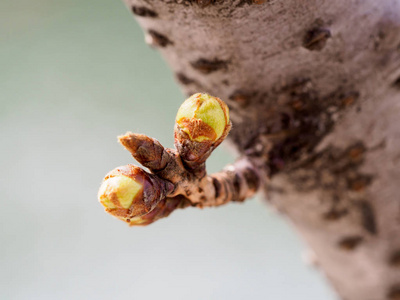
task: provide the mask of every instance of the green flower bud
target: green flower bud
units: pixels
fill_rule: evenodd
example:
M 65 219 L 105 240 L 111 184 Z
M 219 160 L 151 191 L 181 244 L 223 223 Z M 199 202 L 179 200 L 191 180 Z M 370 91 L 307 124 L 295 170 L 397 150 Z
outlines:
M 133 219 L 144 215 L 152 211 L 165 196 L 168 191 L 172 190 L 173 186 L 169 183 L 163 181 L 147 173 L 140 168 L 132 165 L 127 165 L 115 169 L 107 174 L 99 190 L 98 197 L 99 201 L 105 208 L 105 210 L 114 216 L 128 223 Z
M 179 128 L 181 130 L 186 133 L 191 140 L 197 142 L 209 141 L 214 142 L 220 139 L 230 127 L 229 110 L 227 106 L 223 101 L 216 97 L 211 96 L 207 94 L 197 93 L 188 98 L 181 106 L 178 111 L 176 118 L 176 124 Z

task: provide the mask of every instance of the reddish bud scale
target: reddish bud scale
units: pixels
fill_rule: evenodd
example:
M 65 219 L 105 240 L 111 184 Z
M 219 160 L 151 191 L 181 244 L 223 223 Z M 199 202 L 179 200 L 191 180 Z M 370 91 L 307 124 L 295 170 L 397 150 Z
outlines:
M 156 207 L 149 213 L 142 216 L 131 219 L 128 222 L 130 226 L 145 226 L 150 224 L 162 218 L 169 216 L 174 210 L 188 206 L 189 202 L 183 197 L 176 197 L 174 198 L 166 198 L 160 201 Z

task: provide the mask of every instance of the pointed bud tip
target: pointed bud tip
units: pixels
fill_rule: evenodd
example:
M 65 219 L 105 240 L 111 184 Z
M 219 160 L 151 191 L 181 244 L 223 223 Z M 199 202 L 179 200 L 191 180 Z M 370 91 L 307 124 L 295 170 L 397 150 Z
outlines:
M 120 143 L 124 146 L 128 145 L 130 140 L 132 139 L 132 137 L 133 133 L 131 132 L 127 132 L 123 135 L 121 135 L 117 137 L 119 142 Z

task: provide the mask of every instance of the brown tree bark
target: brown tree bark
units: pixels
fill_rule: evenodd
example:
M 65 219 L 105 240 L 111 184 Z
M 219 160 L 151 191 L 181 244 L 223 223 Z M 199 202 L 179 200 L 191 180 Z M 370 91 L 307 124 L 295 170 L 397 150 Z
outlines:
M 146 32 L 146 41 L 158 48 L 169 63 L 185 93 L 190 94 L 204 90 L 226 101 L 230 108 L 233 128 L 229 138 L 240 154 L 264 160 L 266 193 L 268 201 L 286 216 L 314 251 L 316 261 L 343 300 L 362 300 L 400 299 L 400 2 L 396 0 L 322 0 L 318 1 L 290 0 L 124 0 Z

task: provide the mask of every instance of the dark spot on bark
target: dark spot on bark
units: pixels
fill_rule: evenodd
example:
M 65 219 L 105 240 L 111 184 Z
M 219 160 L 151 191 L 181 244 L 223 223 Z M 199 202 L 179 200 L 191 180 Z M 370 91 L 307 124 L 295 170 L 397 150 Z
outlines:
M 186 0 L 193 4 L 193 3 L 198 5 L 199 7 L 204 8 L 210 5 L 214 5 L 223 3 L 225 1 L 223 0 Z M 176 1 L 178 0 L 174 0 Z M 183 0 L 179 0 L 181 1 Z
M 224 3 L 224 2 L 228 0 L 159 0 L 168 4 L 172 2 L 176 4 L 182 5 L 186 6 L 197 5 L 202 8 L 204 8 L 210 5 L 216 5 Z M 258 4 L 262 4 L 268 1 L 269 0 L 240 0 L 236 7 L 240 7 L 246 5 Z
M 188 77 L 183 73 L 177 73 L 176 76 L 177 80 L 182 84 L 184 85 L 188 85 L 196 82 L 192 79 Z
M 228 62 L 224 60 L 216 59 L 210 60 L 202 58 L 199 59 L 191 63 L 191 66 L 198 71 L 204 74 L 209 74 L 216 71 L 221 70 L 226 70 L 227 68 Z
M 223 80 L 222 83 L 223 84 L 226 86 L 229 86 L 229 81 L 227 80 Z
M 363 239 L 361 236 L 350 236 L 344 238 L 340 241 L 339 242 L 339 247 L 344 250 L 351 251 L 355 249 L 357 247 L 362 243 Z
M 196 0 L 196 2 L 198 5 L 199 6 L 203 8 L 213 3 L 213 1 L 211 0 Z
M 252 5 L 254 4 L 259 5 L 264 3 L 268 1 L 266 0 L 242 0 L 235 6 L 237 7 L 241 7 L 245 5 Z
M 285 113 L 280 113 L 279 115 L 280 123 L 279 125 L 281 130 L 285 130 L 290 128 L 291 122 L 291 118 L 289 114 Z
M 286 190 L 284 188 L 272 185 L 271 183 L 268 187 L 268 191 L 271 193 L 282 194 L 280 195 L 286 194 Z
M 200 200 L 204 202 L 206 199 L 206 198 L 203 194 L 200 198 Z
M 145 17 L 154 18 L 158 17 L 158 14 L 154 11 L 146 7 L 140 6 L 132 6 L 132 9 L 131 7 L 133 14 L 134 14 L 138 16 Z
M 224 187 L 225 191 L 225 196 L 223 201 L 225 202 L 226 201 L 229 199 L 229 195 L 231 194 L 231 190 L 230 185 L 229 186 L 225 180 L 223 180 L 222 183 Z
M 254 93 L 249 92 L 242 90 L 238 90 L 229 96 L 229 99 L 233 101 L 238 104 L 239 104 L 239 106 L 243 108 L 247 107 Z
M 359 201 L 357 204 L 361 214 L 361 223 L 364 229 L 368 231 L 370 234 L 375 235 L 377 234 L 377 227 L 375 218 L 375 214 L 372 207 L 370 203 L 366 201 Z
M 309 92 L 309 88 L 308 84 L 311 83 L 311 79 L 308 77 L 295 77 L 288 83 L 281 86 L 275 88 L 278 93 L 284 92 L 287 93 L 292 96 L 300 95 Z
M 350 147 L 349 148 L 347 152 L 348 156 L 353 163 L 354 164 L 358 164 L 362 162 L 365 154 L 366 150 L 365 146 L 361 143 L 356 143 L 356 144 Z
M 379 143 L 375 145 L 370 147 L 369 150 L 369 151 L 373 151 L 386 148 L 387 145 L 386 138 L 383 138 Z
M 323 218 L 328 221 L 335 221 L 347 215 L 348 214 L 348 210 L 346 209 L 333 209 L 327 212 L 323 215 Z
M 240 190 L 240 184 L 241 180 L 239 175 L 237 174 L 235 174 L 233 181 L 233 185 L 235 193 L 239 196 Z
M 398 23 L 392 18 L 382 18 L 374 27 L 375 29 L 370 36 L 374 49 L 378 52 L 383 53 L 388 50 L 394 49 L 396 46 L 399 29 Z M 383 55 L 387 57 L 389 55 Z
M 198 187 L 198 192 L 201 193 L 203 192 L 203 189 L 200 187 Z
M 165 47 L 169 45 L 173 45 L 173 42 L 169 40 L 170 39 L 166 36 L 154 30 L 149 30 L 148 32 L 150 36 L 151 36 L 153 40 L 153 44 L 156 46 L 163 47 Z
M 225 0 L 159 0 L 168 4 L 175 2 L 175 4 L 183 5 L 186 6 L 197 5 L 202 8 L 212 5 L 222 4 Z
M 372 176 L 371 175 L 361 174 L 357 174 L 355 178 L 350 178 L 348 182 L 348 185 L 349 189 L 358 192 L 363 192 L 367 186 L 371 184 L 372 180 Z
M 255 191 L 259 188 L 260 184 L 260 180 L 258 176 L 254 171 L 249 168 L 246 168 L 243 173 L 243 175 L 249 188 L 254 191 Z
M 314 51 L 318 51 L 322 50 L 325 46 L 327 41 L 331 36 L 331 34 L 329 30 L 325 28 L 313 28 L 306 33 L 304 38 L 303 41 L 303 47 L 309 50 Z
M 356 101 L 359 97 L 359 93 L 355 91 L 353 91 L 346 94 L 341 97 L 341 103 L 343 107 L 347 107 L 350 106 L 356 102 Z
M 220 182 L 216 179 L 217 178 L 212 177 L 212 181 L 215 191 L 215 198 L 218 198 L 220 196 L 221 186 Z
M 399 77 L 393 82 L 392 86 L 398 89 L 400 89 L 400 77 Z
M 400 284 L 399 284 L 392 286 L 389 290 L 387 294 L 387 299 L 392 300 L 400 300 Z
M 292 108 L 298 111 L 301 111 L 304 107 L 304 102 L 302 100 L 298 99 L 297 99 L 291 102 L 291 104 Z
M 388 262 L 390 266 L 396 267 L 400 267 L 400 249 L 398 250 L 396 250 L 389 258 Z

